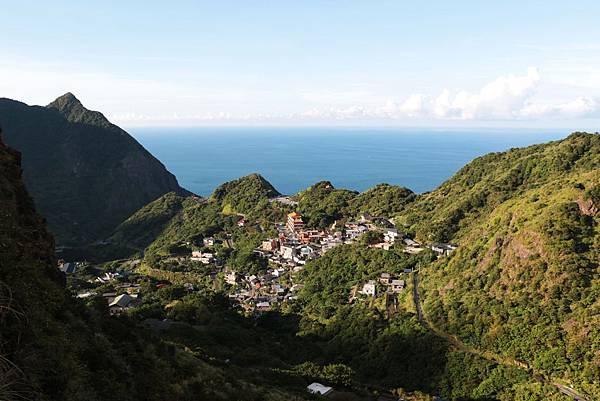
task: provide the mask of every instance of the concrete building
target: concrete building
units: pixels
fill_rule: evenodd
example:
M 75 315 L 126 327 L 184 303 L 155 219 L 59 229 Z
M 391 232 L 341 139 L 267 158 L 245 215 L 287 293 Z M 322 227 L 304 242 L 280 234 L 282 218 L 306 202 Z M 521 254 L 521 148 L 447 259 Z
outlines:
M 296 212 L 295 212 L 288 214 L 287 222 L 286 226 L 290 231 L 295 232 L 299 231 L 303 229 L 305 225 L 300 214 Z

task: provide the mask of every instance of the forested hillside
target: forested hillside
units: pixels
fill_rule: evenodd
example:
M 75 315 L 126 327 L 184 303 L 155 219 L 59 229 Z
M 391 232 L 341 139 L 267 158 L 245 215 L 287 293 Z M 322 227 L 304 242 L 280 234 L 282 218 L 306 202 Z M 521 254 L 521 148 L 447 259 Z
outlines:
M 325 227 L 340 219 L 353 218 L 357 217 L 362 213 L 367 213 L 376 216 L 394 217 L 415 199 L 415 194 L 407 188 L 385 184 L 380 184 L 362 193 L 345 189 L 336 189 L 330 181 L 321 181 L 294 196 L 299 202 L 298 208 L 306 218 L 308 224 L 314 227 Z
M 397 220 L 421 239 L 441 239 L 455 242 L 460 246 L 453 255 L 420 269 L 421 295 L 425 300 L 425 314 L 435 327 L 458 338 L 467 345 L 529 367 L 532 371 L 554 381 L 568 383 L 592 396 L 600 393 L 600 234 L 598 208 L 600 181 L 600 135 L 576 133 L 564 140 L 485 156 L 467 165 L 438 189 L 423 196 Z
M 398 217 L 398 222 L 415 234 L 417 239 L 436 241 L 451 241 L 459 239 L 477 223 L 481 217 L 486 217 L 498 206 L 514 197 L 521 196 L 527 191 L 570 175 L 575 178 L 578 173 L 592 173 L 598 169 L 598 134 L 575 133 L 564 140 L 515 149 L 505 152 L 493 153 L 477 158 L 465 166 L 438 188 L 431 192 L 419 196 L 418 201 Z
M 222 211 L 226 214 L 236 213 L 247 214 L 259 213 L 268 206 L 268 199 L 280 195 L 278 191 L 265 179 L 260 175 L 255 173 L 223 184 L 216 188 L 211 196 L 211 200 L 215 201 L 222 205 Z
M 215 235 L 221 239 L 227 239 L 222 235 L 226 229 L 230 231 L 235 230 L 238 221 L 244 217 L 252 222 L 253 228 L 262 224 L 267 228 L 270 221 L 282 220 L 290 209 L 278 203 L 268 202 L 270 198 L 280 194 L 264 178 L 256 173 L 219 186 L 207 200 L 196 196 L 184 197 L 169 193 L 143 207 L 116 228 L 110 239 L 110 245 L 104 248 L 117 248 L 124 257 L 146 249 L 150 255 L 158 253 L 164 254 L 177 253 L 177 248 L 182 246 L 189 251 L 190 246 L 202 243 L 203 238 Z M 237 230 L 244 238 L 247 230 Z M 261 239 L 257 237 L 252 242 L 253 247 Z M 98 251 L 103 248 L 96 248 L 91 252 Z

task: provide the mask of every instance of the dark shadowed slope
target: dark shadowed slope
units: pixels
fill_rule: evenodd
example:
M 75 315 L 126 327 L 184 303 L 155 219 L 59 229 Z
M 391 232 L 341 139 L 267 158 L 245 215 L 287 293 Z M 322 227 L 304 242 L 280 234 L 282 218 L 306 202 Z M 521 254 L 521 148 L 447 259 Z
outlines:
M 110 317 L 106 303 L 100 297 L 85 303 L 70 297 L 64 286 L 64 276 L 57 270 L 52 236 L 47 231 L 42 217 L 37 214 L 21 180 L 20 154 L 4 145 L 0 137 L 0 401 L 38 400 L 43 401 L 117 400 L 121 401 L 230 400 L 299 400 L 304 399 L 278 387 L 250 382 L 237 371 L 208 364 L 193 353 L 164 342 L 141 327 L 132 319 Z
M 0 99 L 0 121 L 7 144 L 23 153 L 24 180 L 29 191 L 35 199 L 37 208 L 48 221 L 49 228 L 60 244 L 77 245 L 103 238 L 136 210 L 166 193 L 173 192 L 184 195 L 190 194 L 180 187 L 176 179 L 165 167 L 126 132 L 110 122 L 99 112 L 87 110 L 71 93 L 66 93 L 46 107 L 31 106 L 9 99 Z

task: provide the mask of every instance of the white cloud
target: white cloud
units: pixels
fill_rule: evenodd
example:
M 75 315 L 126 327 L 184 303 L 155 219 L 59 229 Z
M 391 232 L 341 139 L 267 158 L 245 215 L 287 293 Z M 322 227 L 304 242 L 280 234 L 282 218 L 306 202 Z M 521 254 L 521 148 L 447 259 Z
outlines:
M 330 108 L 325 111 L 313 110 L 302 117 L 350 119 L 360 118 L 404 120 L 408 119 L 431 120 L 469 120 L 486 121 L 509 120 L 564 119 L 600 117 L 600 101 L 590 97 L 581 97 L 568 101 L 554 104 L 537 100 L 536 95 L 541 79 L 538 69 L 531 66 L 524 75 L 508 75 L 499 77 L 483 86 L 479 91 L 472 93 L 463 90 L 454 92 L 444 88 L 438 96 L 414 94 L 398 102 L 389 100 L 379 107 L 363 107 L 357 106 L 340 109 Z
M 580 97 L 571 101 L 558 104 L 541 104 L 531 103 L 526 105 L 520 112 L 521 117 L 530 119 L 535 118 L 547 118 L 551 119 L 566 118 L 600 117 L 600 102 L 594 99 L 587 97 Z
M 526 106 L 526 102 L 533 94 L 540 78 L 537 69 L 529 67 L 527 75 L 521 76 L 510 75 L 500 77 L 482 87 L 478 93 L 469 93 L 462 90 L 453 95 L 450 90 L 444 89 L 438 96 L 434 97 L 418 94 L 410 96 L 395 110 L 390 110 L 389 103 L 384 110 L 390 117 L 401 118 L 405 117 L 410 118 L 455 119 L 469 120 L 512 119 L 520 116 L 520 110 Z
M 429 113 L 430 104 L 430 100 L 426 96 L 419 94 L 414 94 L 408 98 L 399 106 L 397 110 L 387 111 L 390 117 L 400 114 L 410 118 L 421 118 Z
M 531 67 L 524 74 L 500 76 L 474 91 L 444 89 L 436 95 L 418 93 L 396 99 L 356 87 L 346 91 L 291 91 L 283 96 L 278 92 L 250 92 L 241 88 L 207 88 L 198 83 L 193 85 L 82 71 L 69 71 L 58 65 L 44 65 L 12 62 L 0 61 L 0 96 L 24 100 L 31 104 L 46 104 L 64 92 L 73 91 L 89 108 L 101 110 L 115 123 L 138 125 L 177 124 L 216 124 L 220 122 L 279 122 L 283 123 L 306 122 L 312 123 L 350 121 L 382 122 L 413 121 L 455 121 L 560 120 L 600 118 L 600 97 L 572 93 L 573 98 L 567 98 L 559 91 L 558 100 L 544 97 L 544 83 L 537 68 Z M 578 88 L 582 90 L 600 92 L 596 87 Z
M 539 73 L 536 68 L 529 68 L 526 76 L 516 76 L 512 75 L 500 77 L 484 86 L 478 94 L 472 95 L 465 95 L 464 104 L 456 103 L 453 105 L 461 111 L 461 117 L 465 119 L 508 119 L 514 117 L 519 110 L 524 107 L 525 103 L 533 94 L 540 78 Z

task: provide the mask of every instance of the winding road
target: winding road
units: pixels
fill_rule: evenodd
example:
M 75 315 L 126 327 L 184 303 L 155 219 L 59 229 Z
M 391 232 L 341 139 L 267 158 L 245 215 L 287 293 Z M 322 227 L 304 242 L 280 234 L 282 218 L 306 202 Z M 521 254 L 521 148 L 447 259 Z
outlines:
M 467 346 L 455 337 L 440 330 L 434 327 L 424 318 L 418 290 L 418 272 L 414 270 L 413 277 L 413 299 L 420 324 L 424 328 L 433 334 L 446 340 L 462 351 L 470 353 L 498 364 L 513 366 L 528 370 L 531 374 L 531 368 L 526 364 L 522 362 L 514 360 L 508 360 L 499 356 L 493 355 L 487 352 L 483 352 Z M 572 388 L 563 384 L 546 380 L 539 375 L 534 373 L 532 378 L 537 381 L 552 386 L 558 391 L 576 401 L 591 401 Z

